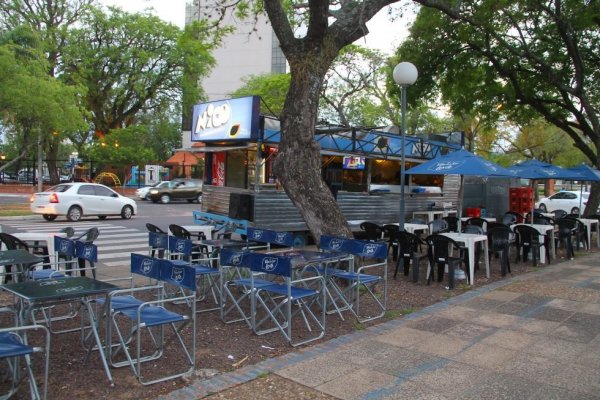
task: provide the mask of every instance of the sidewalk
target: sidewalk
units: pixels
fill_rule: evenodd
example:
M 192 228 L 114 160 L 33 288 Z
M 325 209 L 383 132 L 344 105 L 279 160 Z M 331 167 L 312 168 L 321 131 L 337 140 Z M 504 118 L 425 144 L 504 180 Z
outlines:
M 400 319 L 372 327 L 279 357 L 195 383 L 171 393 L 161 399 L 197 399 L 215 393 L 215 398 L 240 399 L 244 398 L 269 399 L 290 398 L 396 399 L 600 399 L 600 260 L 596 253 L 571 261 L 542 268 L 538 271 L 488 285 L 426 308 Z M 262 385 L 256 386 L 261 380 L 269 383 Z

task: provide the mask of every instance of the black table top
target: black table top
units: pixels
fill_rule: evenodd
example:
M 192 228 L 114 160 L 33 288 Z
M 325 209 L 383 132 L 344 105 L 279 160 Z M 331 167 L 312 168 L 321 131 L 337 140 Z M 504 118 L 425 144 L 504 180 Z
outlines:
M 8 284 L 0 286 L 0 288 L 32 303 L 48 301 L 55 301 L 67 299 L 81 298 L 93 295 L 104 294 L 114 290 L 119 289 L 119 287 L 110 283 L 100 281 L 87 277 L 65 277 L 67 278 L 40 280 L 38 281 L 30 281 Z
M 12 265 L 19 264 L 35 264 L 43 261 L 43 259 L 32 254 L 27 251 L 22 249 L 16 250 L 8 250 L 0 251 L 0 266 Z

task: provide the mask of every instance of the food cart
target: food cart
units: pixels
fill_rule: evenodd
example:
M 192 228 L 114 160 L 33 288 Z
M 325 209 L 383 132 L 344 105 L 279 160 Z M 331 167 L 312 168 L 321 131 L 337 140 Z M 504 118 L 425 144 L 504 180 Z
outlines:
M 248 221 L 249 225 L 271 229 L 297 232 L 297 245 L 308 240 L 308 229 L 297 209 L 277 182 L 272 170 L 272 163 L 277 154 L 280 137 L 279 123 L 276 119 L 260 115 L 258 97 L 252 96 L 200 104 L 194 107 L 192 126 L 192 142 L 201 142 L 204 147 L 195 147 L 191 150 L 205 152 L 205 172 L 201 212 L 197 214 L 199 221 L 203 213 L 228 219 Z M 357 229 L 361 220 L 383 223 L 399 221 L 400 188 L 401 136 L 388 129 L 368 129 L 321 126 L 315 131 L 315 140 L 321 145 L 322 165 L 322 177 L 331 190 L 341 210 L 351 225 Z M 432 176 L 410 176 L 410 167 L 463 146 L 464 136 L 461 131 L 434 135 L 406 136 L 405 158 L 406 164 L 405 211 L 410 216 L 414 210 L 456 206 L 459 177 L 438 175 Z

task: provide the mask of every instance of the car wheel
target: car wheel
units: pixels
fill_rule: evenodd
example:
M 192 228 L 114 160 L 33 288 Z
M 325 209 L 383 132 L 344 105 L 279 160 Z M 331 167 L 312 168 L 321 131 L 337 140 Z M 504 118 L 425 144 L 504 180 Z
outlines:
M 150 200 L 148 196 L 148 194 L 145 194 L 143 198 L 141 199 L 143 200 L 147 200 L 145 201 Z
M 131 218 L 133 214 L 133 210 L 131 206 L 124 206 L 121 212 L 121 215 L 122 219 L 129 219 Z
M 160 200 L 162 204 L 168 204 L 171 200 L 170 196 L 168 194 L 164 194 L 160 196 Z
M 56 219 L 57 217 L 57 215 L 45 214 L 43 214 L 43 218 L 47 221 L 52 221 Z
M 202 201 L 202 195 L 201 193 L 197 195 L 196 199 L 198 203 L 201 203 Z
M 573 207 L 571 210 L 571 214 L 579 214 L 579 208 L 577 207 Z
M 540 203 L 539 208 L 542 211 L 540 212 L 546 213 L 547 211 L 547 206 L 546 208 L 545 204 L 541 204 Z
M 97 217 L 101 220 L 104 220 L 108 217 L 105 215 L 100 215 Z
M 82 216 L 82 209 L 78 206 L 73 206 L 68 210 L 67 215 L 67 219 L 72 222 L 76 222 L 80 220 Z
M 189 203 L 191 203 L 195 200 L 193 199 L 187 199 L 188 204 Z

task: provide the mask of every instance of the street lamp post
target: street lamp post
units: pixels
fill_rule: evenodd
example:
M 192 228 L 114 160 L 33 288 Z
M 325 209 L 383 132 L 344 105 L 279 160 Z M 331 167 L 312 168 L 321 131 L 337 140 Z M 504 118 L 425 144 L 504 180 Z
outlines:
M 400 230 L 404 231 L 405 215 L 405 147 L 406 125 L 406 91 L 407 87 L 413 84 L 417 80 L 418 74 L 417 68 L 411 62 L 401 62 L 396 65 L 393 71 L 393 80 L 400 86 L 401 92 L 401 144 L 402 148 L 401 153 L 401 182 L 400 180 L 401 190 L 400 209 L 399 224 Z

